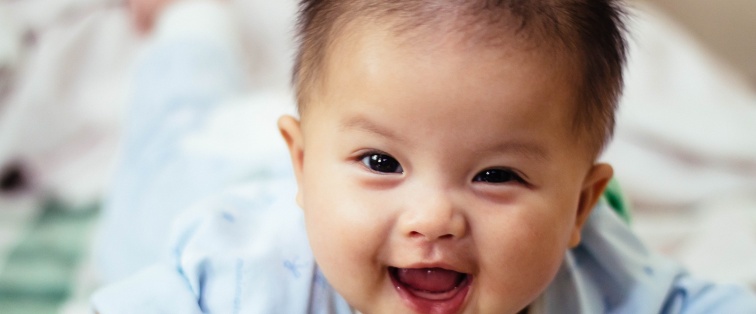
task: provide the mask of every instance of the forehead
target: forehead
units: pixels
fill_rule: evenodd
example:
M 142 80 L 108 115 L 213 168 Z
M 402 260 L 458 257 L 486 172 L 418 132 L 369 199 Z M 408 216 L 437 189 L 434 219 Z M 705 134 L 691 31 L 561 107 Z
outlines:
M 549 111 L 574 111 L 578 92 L 573 62 L 546 45 L 535 44 L 513 34 L 502 36 L 495 43 L 474 38 L 467 32 L 457 32 L 440 29 L 398 33 L 393 29 L 383 24 L 359 23 L 341 31 L 339 37 L 326 53 L 319 86 L 314 91 L 317 97 L 336 97 L 343 92 L 346 85 L 359 85 L 367 90 L 383 84 L 385 88 L 393 89 L 394 93 L 410 98 L 427 97 L 419 87 L 443 84 L 456 87 L 451 92 L 463 95 L 468 99 L 459 106 L 486 99 L 496 98 L 505 103 L 507 99 L 513 97 L 526 98 L 535 103 L 544 103 L 550 88 L 558 87 L 564 98 L 560 107 L 552 106 Z M 523 91 L 517 95 L 507 95 L 505 85 L 488 90 L 485 94 L 476 94 L 482 85 L 494 85 L 503 79 L 516 78 L 533 87 Z M 401 77 L 417 84 L 412 89 L 396 84 L 398 80 L 391 79 Z M 326 105 L 330 102 L 314 101 L 319 106 Z
M 548 126 L 543 131 L 555 136 L 565 136 L 570 130 L 571 116 L 575 106 L 575 91 L 570 82 L 570 71 L 543 52 L 529 47 L 524 48 L 515 44 L 491 46 L 480 45 L 452 33 L 430 35 L 420 40 L 410 40 L 380 26 L 362 25 L 351 30 L 337 42 L 328 57 L 320 90 L 303 114 L 303 124 L 318 123 L 319 114 L 339 112 L 345 115 L 369 117 L 376 116 L 390 116 L 389 120 L 397 121 L 402 117 L 412 117 L 406 125 L 395 124 L 398 133 L 409 132 L 420 134 L 424 131 L 413 128 L 413 122 L 443 122 L 450 126 L 472 126 L 454 133 L 472 137 L 478 133 L 501 133 L 503 124 L 507 126 L 506 132 L 533 133 L 536 126 Z M 425 130 L 425 137 L 433 137 L 434 130 Z M 460 109 L 466 114 L 456 114 Z
M 447 62 L 467 63 L 466 67 L 479 59 L 479 55 L 484 53 L 489 64 L 476 63 L 490 68 L 494 62 L 505 60 L 515 64 L 526 59 L 540 66 L 540 73 L 557 80 L 564 80 L 577 96 L 580 84 L 578 79 L 580 71 L 578 58 L 555 40 L 549 40 L 538 32 L 511 27 L 486 27 L 487 23 L 455 22 L 440 23 L 436 22 L 427 25 L 413 26 L 398 24 L 386 19 L 377 20 L 357 19 L 342 25 L 340 29 L 331 33 L 330 43 L 323 52 L 322 66 L 315 81 L 319 83 L 327 83 L 332 81 L 332 72 L 356 69 L 346 65 L 346 58 L 360 57 L 374 60 L 386 51 L 394 55 L 383 54 L 385 60 L 394 63 L 420 63 L 431 54 L 446 53 L 445 58 Z M 334 87 L 327 84 L 315 84 L 314 95 L 334 91 Z M 513 68 L 504 62 L 495 65 L 505 72 Z M 470 68 L 471 75 L 482 76 L 484 72 L 473 73 L 478 69 Z M 372 53 L 374 48 L 380 49 L 382 53 Z

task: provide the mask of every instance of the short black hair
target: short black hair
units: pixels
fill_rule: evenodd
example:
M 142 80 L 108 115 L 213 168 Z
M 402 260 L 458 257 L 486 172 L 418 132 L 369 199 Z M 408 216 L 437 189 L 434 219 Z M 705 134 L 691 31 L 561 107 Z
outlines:
M 322 78 L 329 50 L 347 26 L 358 19 L 374 19 L 391 21 L 399 32 L 406 30 L 462 21 L 459 28 L 469 28 L 472 33 L 483 32 L 489 39 L 504 31 L 522 33 L 527 40 L 569 54 L 580 76 L 575 81 L 577 88 L 577 105 L 572 125 L 578 135 L 578 142 L 589 147 L 594 157 L 600 153 L 613 134 L 616 108 L 623 88 L 623 70 L 626 60 L 625 18 L 627 14 L 621 0 L 377 0 L 301 0 L 297 31 L 298 47 L 292 78 L 300 114 L 310 100 L 314 87 Z

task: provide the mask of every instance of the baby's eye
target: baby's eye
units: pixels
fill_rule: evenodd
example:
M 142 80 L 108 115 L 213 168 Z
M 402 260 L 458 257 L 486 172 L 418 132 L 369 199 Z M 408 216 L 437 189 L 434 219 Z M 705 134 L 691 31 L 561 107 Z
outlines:
M 361 162 L 370 169 L 376 172 L 385 173 L 403 173 L 403 168 L 396 159 L 388 155 L 379 153 L 368 153 L 362 157 Z
M 505 169 L 488 169 L 479 173 L 474 177 L 473 182 L 499 183 L 508 183 L 512 182 L 519 183 L 525 183 L 525 180 L 515 172 L 513 170 Z

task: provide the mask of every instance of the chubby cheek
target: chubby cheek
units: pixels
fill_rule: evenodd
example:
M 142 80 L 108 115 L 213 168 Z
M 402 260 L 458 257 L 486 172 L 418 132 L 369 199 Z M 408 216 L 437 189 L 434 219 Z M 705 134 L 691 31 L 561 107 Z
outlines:
M 385 273 L 380 259 L 386 232 L 390 229 L 386 217 L 382 217 L 380 208 L 372 208 L 370 204 L 377 204 L 362 196 L 354 187 L 343 183 L 348 182 L 332 176 L 328 179 L 314 180 L 304 186 L 303 201 L 308 237 L 317 262 L 330 284 L 352 304 L 366 303 L 384 285 Z
M 525 307 L 540 295 L 552 280 L 562 263 L 567 246 L 567 222 L 558 220 L 554 217 L 533 215 L 529 213 L 487 224 L 491 227 L 486 230 L 479 230 L 482 236 L 476 238 L 481 254 L 481 267 L 479 279 L 480 296 L 479 305 L 481 312 L 513 312 Z

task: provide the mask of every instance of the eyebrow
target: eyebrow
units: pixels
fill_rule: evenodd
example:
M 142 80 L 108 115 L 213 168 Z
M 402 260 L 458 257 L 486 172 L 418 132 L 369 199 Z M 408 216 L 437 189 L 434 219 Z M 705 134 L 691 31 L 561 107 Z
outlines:
M 542 146 L 532 143 L 521 141 L 506 141 L 490 146 L 480 150 L 480 152 L 486 152 L 503 154 L 507 153 L 511 153 L 522 156 L 526 158 L 541 161 L 546 161 L 550 160 L 550 155 Z M 391 130 L 373 122 L 362 115 L 355 115 L 342 120 L 339 126 L 341 130 L 356 129 L 374 133 L 386 138 L 400 140 L 403 138 Z
M 355 115 L 342 120 L 340 124 L 340 128 L 342 131 L 348 129 L 358 129 L 366 131 L 380 135 L 380 136 L 392 139 L 401 139 L 401 137 L 391 130 L 373 122 L 361 115 Z
M 550 155 L 542 146 L 535 144 L 526 142 L 516 141 L 511 141 L 509 142 L 505 142 L 489 147 L 486 151 L 498 153 L 512 153 L 523 156 L 529 159 L 532 159 L 540 161 L 546 161 L 550 160 Z

